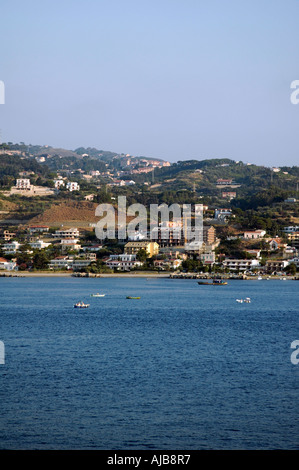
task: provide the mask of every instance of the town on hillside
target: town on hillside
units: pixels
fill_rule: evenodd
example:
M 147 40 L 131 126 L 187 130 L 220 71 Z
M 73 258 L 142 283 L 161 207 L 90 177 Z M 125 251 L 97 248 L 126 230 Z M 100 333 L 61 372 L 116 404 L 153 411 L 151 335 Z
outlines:
M 29 145 L 8 143 L 0 145 L 0 268 L 3 275 L 26 272 L 70 272 L 76 275 L 99 275 L 103 273 L 149 272 L 168 273 L 172 276 L 231 276 L 235 277 L 272 276 L 295 278 L 299 268 L 299 212 L 298 195 L 299 167 L 280 167 L 270 168 L 224 159 L 183 161 L 172 163 L 157 159 L 82 148 L 72 151 Z M 203 208 L 203 234 L 201 243 L 187 249 L 185 226 L 175 227 L 172 218 L 166 223 L 167 237 L 162 236 L 162 226 L 158 227 L 155 236 L 138 228 L 129 236 L 109 238 L 107 234 L 101 239 L 97 238 L 95 208 L 102 203 L 108 203 L 117 209 L 117 199 L 121 195 L 126 196 L 128 204 L 142 203 L 147 208 L 152 204 L 201 204 Z

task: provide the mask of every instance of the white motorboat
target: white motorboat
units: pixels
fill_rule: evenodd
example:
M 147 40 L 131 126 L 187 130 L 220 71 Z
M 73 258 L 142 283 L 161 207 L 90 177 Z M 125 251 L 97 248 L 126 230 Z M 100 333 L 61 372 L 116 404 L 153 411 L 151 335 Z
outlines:
M 241 303 L 250 303 L 251 301 L 252 300 L 248 297 L 244 298 L 246 299 L 236 299 L 236 302 Z
M 74 308 L 88 308 L 89 306 L 89 304 L 85 304 L 84 302 L 77 302 L 74 306 Z

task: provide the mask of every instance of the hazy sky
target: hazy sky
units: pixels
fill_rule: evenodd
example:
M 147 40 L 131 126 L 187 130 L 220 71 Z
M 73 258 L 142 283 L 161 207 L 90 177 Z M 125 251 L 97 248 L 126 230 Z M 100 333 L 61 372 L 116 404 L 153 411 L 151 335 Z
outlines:
M 0 78 L 5 84 L 5 104 L 0 106 L 1 141 L 21 142 L 73 149 L 82 146 L 165 159 L 170 161 L 225 157 L 269 166 L 299 164 L 299 106 L 291 103 L 291 82 L 299 78 L 299 0 L 40 0 L 1 0 L 0 7 Z

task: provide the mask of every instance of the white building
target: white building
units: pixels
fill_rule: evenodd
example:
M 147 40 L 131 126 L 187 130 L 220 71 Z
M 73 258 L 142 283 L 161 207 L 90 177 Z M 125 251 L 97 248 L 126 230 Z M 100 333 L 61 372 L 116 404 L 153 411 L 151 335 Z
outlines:
M 287 227 L 286 227 L 282 230 L 286 233 L 299 232 L 299 226 L 289 226 Z
M 256 259 L 260 259 L 261 257 L 261 250 L 259 249 L 248 249 L 244 250 L 249 254 L 254 256 Z
M 147 234 L 142 233 L 138 231 L 134 231 L 136 232 L 133 234 L 128 235 L 128 239 L 129 241 L 133 241 L 146 240 L 147 238 Z
M 288 260 L 267 260 L 266 263 L 266 268 L 267 272 L 280 272 L 284 270 L 290 263 L 290 261 Z
M 31 248 L 36 249 L 42 249 L 46 248 L 52 244 L 50 243 L 45 242 L 42 240 L 37 240 L 33 242 L 31 242 L 29 243 L 31 247 Z
M 199 255 L 199 260 L 204 264 L 214 264 L 215 262 L 215 252 L 213 251 L 209 252 L 204 252 Z
M 40 225 L 35 225 L 37 226 L 32 226 L 28 227 L 29 232 L 32 233 L 36 233 L 36 232 L 38 233 L 47 232 L 49 231 L 49 227 L 48 226 Z
M 298 269 L 299 267 L 299 257 L 295 257 L 289 260 L 290 265 L 291 264 L 294 263 Z
M 78 251 L 81 249 L 81 245 L 77 242 L 79 242 L 79 239 L 69 238 L 65 238 L 61 240 L 61 243 L 62 249 L 69 249 L 73 250 Z
M 31 186 L 30 179 L 26 178 L 21 178 L 16 180 L 16 186 L 15 184 L 16 189 L 21 190 L 31 190 Z
M 219 209 L 215 209 L 214 216 L 215 219 L 220 219 L 224 220 L 232 216 L 232 210 L 230 209 L 225 208 L 221 208 Z
M 288 198 L 283 202 L 288 203 L 296 203 L 297 202 L 296 198 L 290 198 L 292 197 Z
M 51 260 L 48 266 L 51 269 L 72 269 L 72 264 L 73 260 L 68 258 L 67 256 L 60 256 L 53 259 Z
M 92 259 L 80 258 L 76 258 L 73 256 L 60 256 L 51 260 L 48 266 L 51 269 L 65 269 L 69 270 L 71 269 L 75 271 L 85 268 L 90 265 L 93 261 Z
M 80 189 L 80 187 L 78 183 L 76 182 L 68 182 L 66 186 L 66 188 L 70 191 L 79 191 Z
M 135 254 L 128 254 L 124 253 L 126 254 L 115 255 L 111 255 L 110 258 L 104 263 L 111 269 L 115 269 L 123 271 L 127 271 L 133 268 L 142 266 L 143 263 L 137 260 Z
M 54 185 L 56 189 L 60 189 L 58 188 L 63 187 L 65 186 L 65 183 L 63 179 L 61 178 L 56 178 L 58 179 L 54 179 Z
M 98 244 L 94 245 L 92 245 L 82 246 L 82 250 L 85 252 L 97 252 L 101 250 L 102 249 L 102 245 Z
M 19 249 L 21 245 L 19 242 L 15 241 L 10 241 L 12 242 L 7 243 L 2 246 L 3 250 L 4 253 L 7 254 L 16 254 L 16 253 Z
M 181 265 L 183 261 L 182 259 L 174 258 L 168 258 L 170 259 L 160 260 L 155 260 L 154 262 L 154 266 L 158 268 L 163 270 L 174 269 L 178 269 Z
M 243 271 L 248 271 L 260 266 L 259 261 L 256 259 L 224 259 L 223 264 L 224 268 L 228 268 L 229 270 L 236 271 L 236 270 Z
M 246 239 L 257 239 L 262 238 L 266 235 L 266 231 L 264 230 L 248 230 L 250 231 L 245 231 L 243 236 L 245 240 Z
M 56 230 L 54 234 L 53 233 L 53 237 L 60 238 L 78 238 L 80 234 L 78 229 L 76 228 L 66 228 L 68 229 L 64 229 Z
M 17 269 L 17 265 L 16 262 L 10 261 L 4 258 L 0 257 L 0 269 L 3 270 L 9 270 L 9 271 Z

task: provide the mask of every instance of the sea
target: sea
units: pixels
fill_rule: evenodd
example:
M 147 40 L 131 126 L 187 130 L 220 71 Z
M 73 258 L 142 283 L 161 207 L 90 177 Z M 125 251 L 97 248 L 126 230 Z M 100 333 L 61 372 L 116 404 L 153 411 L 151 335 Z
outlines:
M 231 281 L 225 286 L 198 285 L 196 279 L 134 278 L 13 277 L 0 279 L 0 339 L 4 348 L 4 359 L 0 367 L 0 449 L 13 450 L 168 450 L 299 450 L 299 365 L 294 342 L 299 340 L 299 282 L 291 280 Z M 80 300 L 91 305 L 85 309 L 75 309 L 74 304 Z M 251 299 L 249 303 L 235 301 L 247 297 Z M 95 293 L 104 293 L 105 297 L 91 297 Z M 139 299 L 126 299 L 136 295 Z

